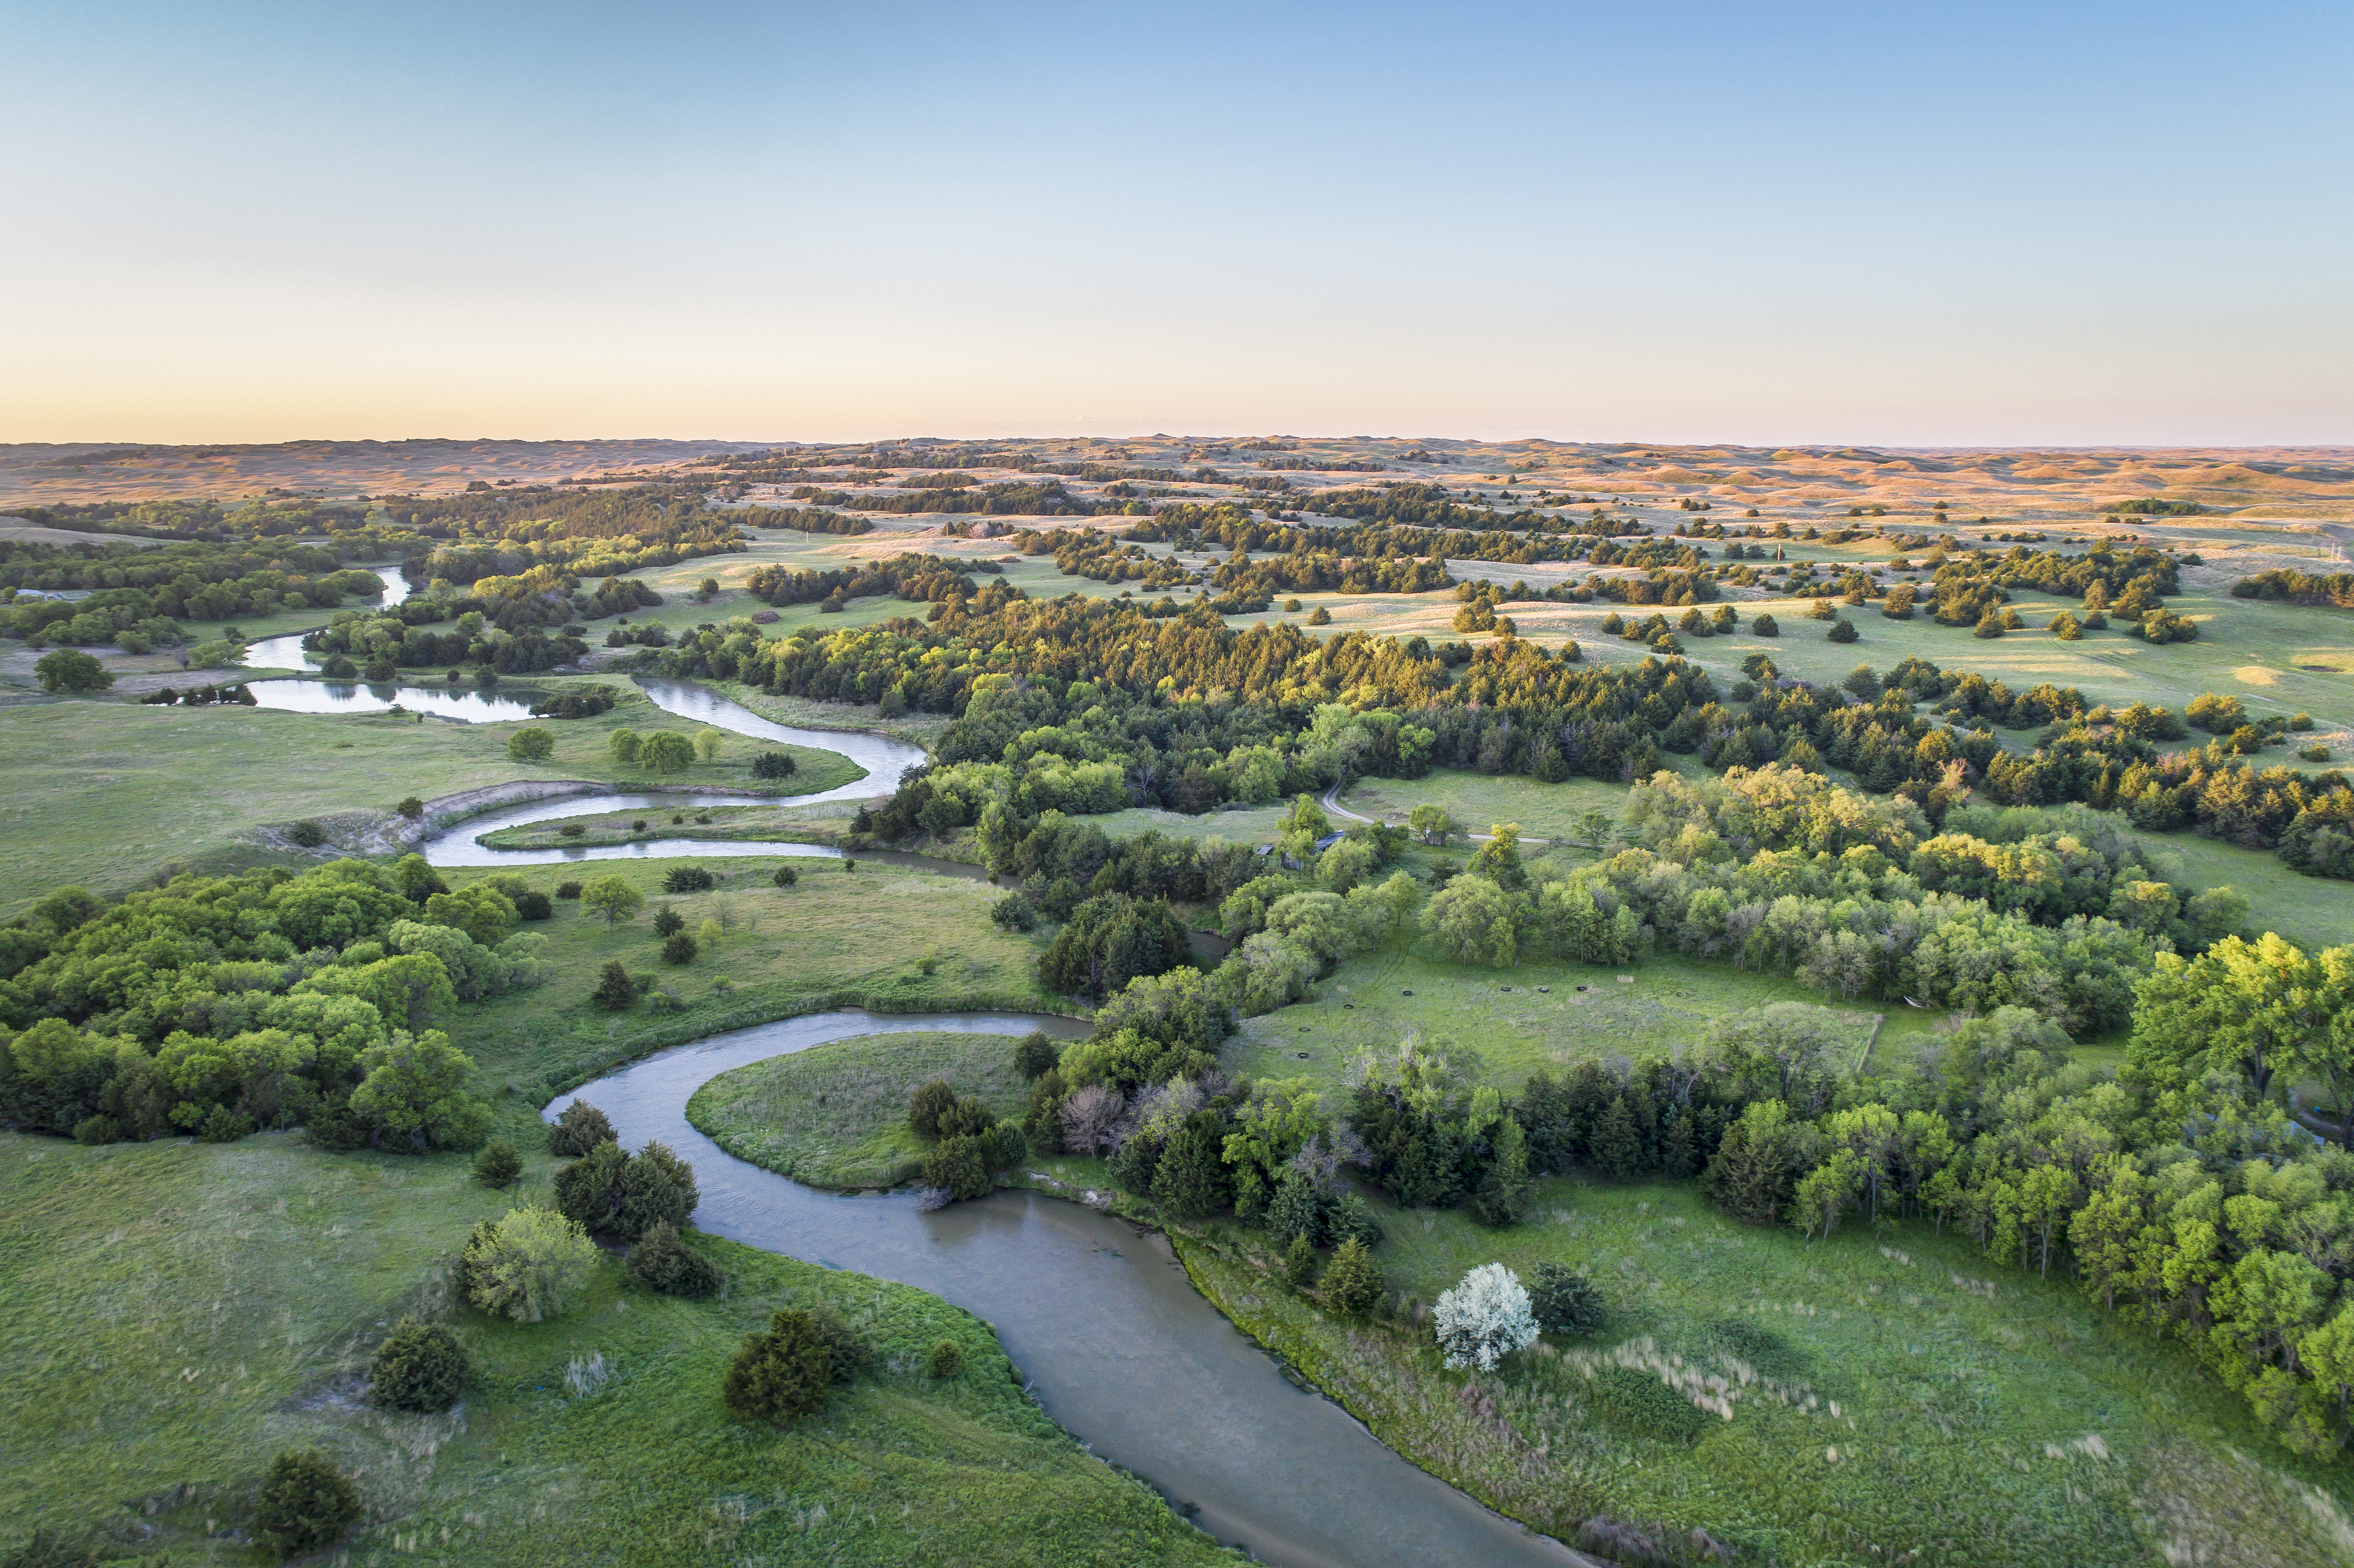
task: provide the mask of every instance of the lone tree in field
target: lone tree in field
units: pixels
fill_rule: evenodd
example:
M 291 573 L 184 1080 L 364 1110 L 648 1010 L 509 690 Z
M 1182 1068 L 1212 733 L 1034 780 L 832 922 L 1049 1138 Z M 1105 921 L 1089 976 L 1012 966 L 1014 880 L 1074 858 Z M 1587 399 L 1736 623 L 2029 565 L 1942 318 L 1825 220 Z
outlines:
M 281 1452 L 271 1466 L 258 1497 L 252 1518 L 254 1531 L 285 1559 L 314 1552 L 339 1542 L 362 1515 L 361 1500 L 354 1483 L 325 1455 L 314 1449 Z
M 610 929 L 614 927 L 620 918 L 632 916 L 643 905 L 643 895 L 626 879 L 618 875 L 608 875 L 592 881 L 583 889 L 581 896 L 584 906 L 607 917 Z
M 1498 1263 L 1473 1268 L 1457 1287 L 1440 1295 L 1435 1313 L 1436 1335 L 1448 1367 L 1475 1366 L 1482 1372 L 1493 1371 L 1503 1357 L 1532 1344 L 1539 1333 L 1528 1294 L 1511 1270 Z
M 580 1224 L 548 1209 L 519 1207 L 494 1224 L 481 1225 L 463 1255 L 463 1271 L 469 1297 L 476 1306 L 521 1322 L 535 1323 L 565 1311 L 593 1274 L 601 1254 Z
M 599 982 L 591 994 L 590 1000 L 596 1006 L 608 1011 L 620 1011 L 633 1005 L 639 996 L 636 984 L 619 959 L 607 961 L 600 972 Z
M 765 750 L 755 756 L 752 767 L 753 777 L 766 781 L 791 777 L 797 769 L 797 764 L 790 753 L 779 750 Z
M 833 1354 L 819 1325 L 811 1313 L 789 1308 L 775 1312 L 768 1330 L 748 1335 L 724 1377 L 721 1389 L 723 1403 L 738 1415 L 776 1424 L 822 1408 L 833 1378 Z
M 456 1403 L 469 1370 L 466 1357 L 454 1336 L 445 1328 L 404 1318 L 378 1346 L 370 1361 L 371 1402 L 379 1407 L 415 1413 L 440 1413 Z
M 77 649 L 60 648 L 45 654 L 35 665 L 35 673 L 44 689 L 55 694 L 88 694 L 110 689 L 115 677 L 105 670 L 96 658 Z
M 639 746 L 637 758 L 641 765 L 652 771 L 662 774 L 685 770 L 695 760 L 696 749 L 695 743 L 686 736 L 671 731 L 661 731 L 644 737 Z
M 552 732 L 542 726 L 526 726 L 509 737 L 507 748 L 509 758 L 515 761 L 543 761 L 552 756 L 555 737 Z

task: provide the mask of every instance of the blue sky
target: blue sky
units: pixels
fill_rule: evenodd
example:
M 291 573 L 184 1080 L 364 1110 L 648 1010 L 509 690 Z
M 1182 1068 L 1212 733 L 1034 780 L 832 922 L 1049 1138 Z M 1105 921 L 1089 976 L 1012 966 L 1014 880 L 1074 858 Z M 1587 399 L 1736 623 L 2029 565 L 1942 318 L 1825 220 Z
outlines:
M 0 13 L 12 91 L 0 175 L 10 235 L 0 254 L 0 440 L 270 440 L 305 436 L 663 434 L 749 439 L 1146 429 L 1948 444 L 2354 442 L 2354 8 L 2310 6 L 948 7 L 19 5 Z

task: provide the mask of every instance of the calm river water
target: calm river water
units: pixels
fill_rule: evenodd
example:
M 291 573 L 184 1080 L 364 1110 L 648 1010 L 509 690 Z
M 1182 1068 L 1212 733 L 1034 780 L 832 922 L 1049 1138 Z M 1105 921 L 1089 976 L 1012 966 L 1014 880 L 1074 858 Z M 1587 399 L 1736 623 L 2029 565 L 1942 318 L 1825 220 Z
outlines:
M 964 1307 L 990 1322 L 1053 1416 L 1100 1456 L 1144 1476 L 1211 1534 L 1287 1568 L 1556 1568 L 1583 1561 L 1557 1542 L 1528 1531 L 1396 1457 L 1338 1406 L 1286 1381 L 1273 1361 L 1196 1292 L 1163 1240 L 1076 1203 L 1015 1191 L 922 1214 L 909 1194 L 825 1194 L 735 1159 L 687 1123 L 684 1106 L 695 1088 L 717 1074 L 752 1062 L 864 1034 L 922 1029 L 1017 1034 L 1036 1027 L 1067 1037 L 1083 1028 L 1067 1020 L 1002 1012 L 892 1017 L 845 1010 L 732 1032 L 644 1058 L 550 1104 L 550 1118 L 577 1097 L 607 1112 L 625 1146 L 658 1139 L 695 1165 L 700 1192 L 697 1227 L 763 1249 L 910 1284 Z

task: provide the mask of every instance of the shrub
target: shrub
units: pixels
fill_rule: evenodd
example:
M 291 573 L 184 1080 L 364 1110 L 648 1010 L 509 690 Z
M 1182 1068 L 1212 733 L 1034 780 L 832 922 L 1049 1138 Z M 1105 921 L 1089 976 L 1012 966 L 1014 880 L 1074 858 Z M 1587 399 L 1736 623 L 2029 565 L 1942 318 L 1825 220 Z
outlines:
M 933 1346 L 927 1358 L 926 1369 L 928 1376 L 936 1381 L 959 1377 L 964 1370 L 964 1357 L 960 1346 L 953 1340 L 942 1340 Z
M 86 1146 L 98 1146 L 122 1140 L 125 1135 L 122 1124 L 112 1118 L 101 1114 L 85 1118 L 74 1127 L 72 1135 L 76 1141 Z
M 1283 1268 L 1285 1280 L 1294 1290 L 1306 1290 L 1315 1282 L 1318 1267 L 1318 1255 L 1308 1236 L 1302 1234 L 1295 1235 L 1285 1255 Z
M 920 1171 L 925 1186 L 949 1192 L 954 1198 L 970 1200 L 986 1195 L 994 1186 L 996 1139 L 993 1134 L 944 1138 L 926 1154 Z
M 578 881 L 564 881 L 557 886 L 555 896 L 561 900 L 578 901 L 582 895 L 582 884 Z
M 591 1001 L 601 1010 L 617 1011 L 631 1007 L 638 998 L 638 988 L 619 959 L 608 961 L 601 969 L 599 982 L 591 994 Z
M 657 1224 L 684 1224 L 700 1200 L 692 1167 L 659 1142 L 649 1141 L 635 1156 L 624 1152 L 617 1143 L 602 1143 L 557 1174 L 555 1189 L 557 1206 L 564 1215 L 599 1234 L 634 1242 Z
M 711 890 L 716 885 L 716 875 L 709 869 L 698 866 L 682 866 L 672 869 L 664 877 L 663 891 L 670 894 L 682 894 Z
M 682 1240 L 675 1226 L 662 1221 L 648 1228 L 631 1251 L 624 1266 L 627 1272 L 644 1285 L 662 1293 L 690 1298 L 706 1297 L 717 1290 L 723 1278 L 717 1266 Z
M 811 1314 L 786 1308 L 774 1313 L 769 1330 L 748 1336 L 722 1380 L 721 1395 L 727 1408 L 742 1417 L 778 1423 L 821 1409 L 833 1378 L 833 1351 Z
M 1308 619 L 1308 623 L 1314 626 L 1322 626 L 1331 624 L 1332 619 L 1327 607 L 1319 604 L 1310 613 Z
M 1511 1270 L 1498 1263 L 1473 1267 L 1458 1286 L 1440 1295 L 1435 1313 L 1435 1332 L 1447 1367 L 1475 1366 L 1481 1371 L 1493 1371 L 1504 1356 L 1519 1351 L 1536 1340 L 1539 1330 L 1531 1310 L 1530 1297 Z
M 355 1485 L 325 1456 L 313 1449 L 280 1453 L 265 1478 L 252 1516 L 253 1530 L 284 1559 L 317 1552 L 340 1542 L 363 1512 Z
M 1605 1368 L 1586 1387 L 1586 1403 L 1611 1425 L 1623 1432 L 1680 1445 L 1692 1444 L 1706 1430 L 1709 1418 L 1676 1390 L 1669 1387 L 1654 1373 L 1630 1367 L 1614 1365 Z
M 2316 745 L 2301 748 L 2298 753 L 2301 759 L 2308 762 L 2318 763 L 2327 762 L 2330 756 L 2329 748 L 2323 745 Z
M 215 1106 L 203 1120 L 198 1132 L 199 1141 L 211 1144 L 225 1144 L 240 1140 L 257 1131 L 257 1124 L 250 1115 L 224 1104 Z
M 1778 624 L 1770 613 L 1761 612 L 1754 617 L 1750 630 L 1752 635 L 1764 638 L 1778 637 Z
M 2194 726 L 2217 735 L 2227 734 L 2247 723 L 2244 710 L 2238 697 L 2205 692 L 2193 698 L 2184 709 L 2184 718 Z
M 494 1140 L 484 1147 L 473 1163 L 474 1179 L 492 1189 L 502 1189 L 513 1183 L 523 1171 L 523 1160 L 513 1146 L 503 1140 Z
M 773 885 L 780 888 L 791 887 L 797 884 L 799 874 L 797 869 L 790 865 L 783 865 L 777 869 L 772 878 Z
M 552 917 L 553 910 L 552 903 L 547 894 L 535 890 L 526 890 L 514 897 L 514 902 L 519 917 L 525 922 L 544 921 Z
M 1034 1080 L 1057 1065 L 1060 1058 L 1060 1047 L 1042 1030 L 1034 1030 L 1017 1041 L 1013 1058 L 1017 1070 L 1025 1080 Z
M 319 848 L 326 842 L 326 834 L 322 825 L 313 820 L 302 820 L 291 824 L 286 831 L 286 837 L 291 843 L 302 848 Z
M 547 1145 L 550 1152 L 560 1157 L 572 1158 L 581 1157 L 601 1143 L 617 1143 L 617 1135 L 607 1115 L 591 1104 L 576 1099 L 548 1126 Z
M 1860 633 L 1855 622 L 1840 617 L 1834 621 L 1828 634 L 1828 641 L 1839 643 L 1851 643 L 1860 640 Z
M 1599 1290 L 1583 1277 L 1554 1262 L 1539 1264 L 1532 1276 L 1529 1290 L 1532 1316 L 1542 1331 L 1557 1336 L 1586 1336 L 1597 1331 L 1607 1317 Z
M 370 1361 L 371 1402 L 380 1407 L 416 1413 L 437 1413 L 448 1410 L 457 1401 L 468 1372 L 467 1360 L 455 1337 L 444 1327 L 421 1323 L 405 1316 L 377 1348 Z
M 422 819 L 425 807 L 421 799 L 413 795 L 400 800 L 395 809 L 398 815 L 412 821 Z
M 684 929 L 684 918 L 674 908 L 665 907 L 657 912 L 652 922 L 653 928 L 657 936 L 667 938 Z
M 991 919 L 1000 928 L 1018 932 L 1026 932 L 1034 928 L 1038 920 L 1037 911 L 1029 898 L 1018 892 L 1009 894 L 996 901 L 991 909 Z
M 1327 1303 L 1335 1310 L 1350 1317 L 1363 1312 L 1379 1298 L 1387 1286 L 1383 1267 L 1365 1244 L 1353 1236 L 1341 1243 L 1325 1271 L 1320 1290 Z
M 1989 610 L 1978 620 L 1974 628 L 1974 636 L 1982 639 L 1993 639 L 2002 637 L 2004 630 L 2000 617 Z
M 757 779 L 766 780 L 779 779 L 792 776 L 796 770 L 795 759 L 787 752 L 769 750 L 757 754 L 752 765 L 752 774 Z
M 470 1298 L 478 1308 L 524 1322 L 537 1322 L 564 1311 L 592 1275 L 600 1254 L 581 1224 L 546 1208 L 526 1207 L 515 1209 L 495 1224 L 479 1227 L 466 1250 L 462 1263 Z
M 918 1086 L 911 1095 L 907 1119 L 910 1128 L 918 1137 L 928 1140 L 940 1136 L 940 1117 L 956 1107 L 957 1097 L 953 1089 L 945 1080 L 935 1079 Z
M 681 931 L 670 936 L 663 944 L 662 955 L 664 961 L 674 966 L 682 966 L 694 962 L 699 950 L 697 942 L 692 935 Z

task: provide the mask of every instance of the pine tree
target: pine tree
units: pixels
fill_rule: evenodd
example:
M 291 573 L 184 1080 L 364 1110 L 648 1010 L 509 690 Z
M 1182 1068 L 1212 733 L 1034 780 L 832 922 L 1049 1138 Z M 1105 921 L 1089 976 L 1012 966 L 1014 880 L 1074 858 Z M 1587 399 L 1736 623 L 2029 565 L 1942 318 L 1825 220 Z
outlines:
M 1642 1147 L 1626 1096 L 1622 1095 L 1612 1100 L 1596 1123 L 1590 1140 L 1590 1159 L 1596 1169 L 1614 1180 L 1625 1180 L 1639 1172 L 1642 1162 Z
M 1335 1311 L 1352 1316 L 1363 1312 L 1378 1299 L 1387 1287 L 1384 1268 L 1367 1245 L 1352 1237 L 1340 1244 L 1325 1271 L 1320 1290 L 1327 1304 Z
M 1497 1226 L 1514 1224 L 1525 1214 L 1531 1191 L 1526 1138 L 1518 1120 L 1509 1114 L 1500 1119 L 1494 1136 L 1492 1159 L 1473 1198 L 1474 1217 L 1483 1224 Z
M 1660 1166 L 1662 1173 L 1671 1178 L 1681 1179 L 1691 1177 L 1699 1167 L 1693 1139 L 1692 1113 L 1687 1108 L 1671 1119 L 1662 1139 Z
M 607 961 L 601 971 L 599 982 L 589 999 L 596 1006 L 610 1011 L 618 1011 L 631 1006 L 637 999 L 637 988 L 619 959 Z
M 1196 1112 L 1169 1140 L 1151 1180 L 1152 1201 L 1168 1215 L 1180 1219 L 1201 1219 L 1225 1206 L 1230 1197 L 1222 1153 L 1223 1137 L 1215 1112 Z
M 1286 1254 L 1283 1271 L 1286 1281 L 1296 1290 L 1305 1290 L 1312 1285 L 1317 1274 L 1318 1255 L 1305 1234 L 1295 1236 Z

